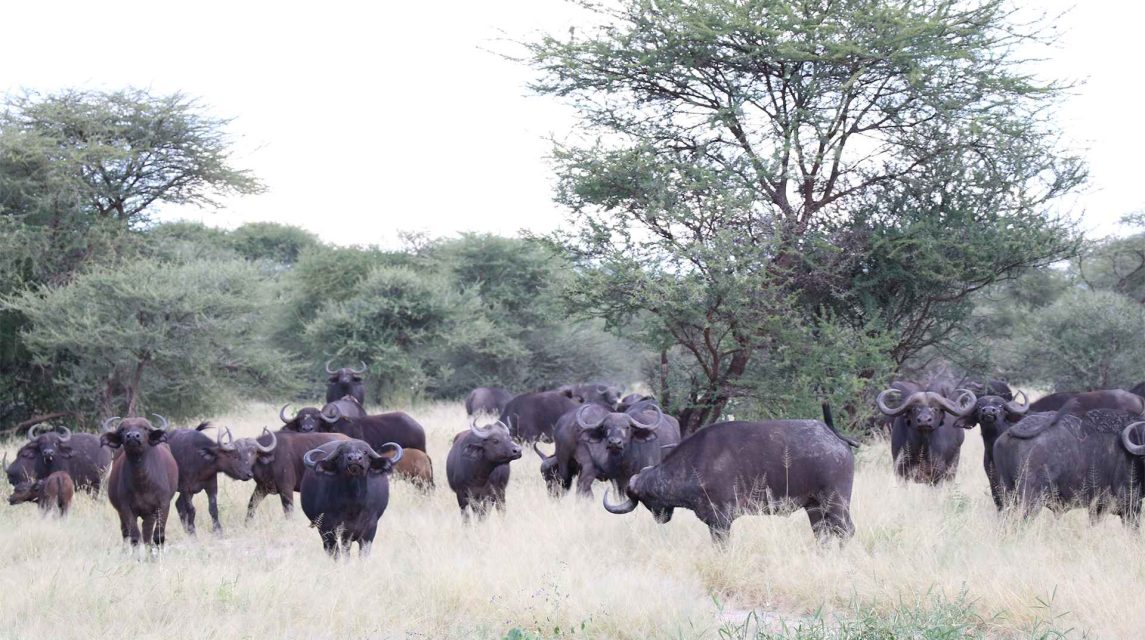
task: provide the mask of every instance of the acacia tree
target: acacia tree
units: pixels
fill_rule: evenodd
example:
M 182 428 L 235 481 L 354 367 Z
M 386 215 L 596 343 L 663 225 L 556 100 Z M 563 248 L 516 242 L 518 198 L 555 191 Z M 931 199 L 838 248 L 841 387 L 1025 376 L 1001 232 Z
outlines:
M 691 372 L 684 397 L 673 398 L 686 431 L 716 419 L 732 398 L 752 392 L 744 374 L 785 349 L 784 336 L 805 334 L 817 340 L 816 319 L 826 310 L 852 330 L 850 340 L 886 333 L 894 339 L 887 355 L 899 366 L 925 347 L 941 343 L 969 312 L 968 295 L 995 281 L 1072 254 L 1077 241 L 1069 222 L 1048 212 L 1052 202 L 1084 180 L 1081 161 L 1062 152 L 1047 111 L 1063 88 L 1028 76 L 1014 52 L 1019 44 L 1038 38 L 1015 25 L 1002 0 L 852 0 L 844 2 L 757 0 L 625 0 L 607 8 L 584 2 L 600 26 L 524 43 L 538 75 L 533 90 L 568 101 L 580 113 L 584 135 L 556 145 L 557 199 L 571 210 L 573 231 L 555 234 L 583 268 L 571 296 L 578 308 L 620 326 L 636 318 L 642 339 L 660 352 L 664 380 L 681 364 Z M 793 323 L 809 331 L 782 331 Z

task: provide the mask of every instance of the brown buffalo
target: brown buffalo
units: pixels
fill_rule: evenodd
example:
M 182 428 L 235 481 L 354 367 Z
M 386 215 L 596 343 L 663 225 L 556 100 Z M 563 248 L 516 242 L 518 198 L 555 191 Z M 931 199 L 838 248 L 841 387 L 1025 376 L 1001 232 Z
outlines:
M 160 547 L 165 543 L 165 528 L 173 496 L 178 487 L 178 466 L 166 442 L 168 422 L 163 416 L 158 416 L 162 422 L 162 427 L 156 427 L 144 418 L 111 418 L 104 422 L 101 440 L 104 445 L 114 449 L 122 449 L 122 453 L 116 455 L 108 481 L 108 495 L 112 505 L 119 515 L 123 539 L 136 546 L 142 542 Z M 138 522 L 142 518 L 142 536 Z M 108 426 L 118 420 L 115 427 Z
M 26 502 L 36 502 L 45 515 L 56 509 L 61 516 L 66 515 L 74 494 L 74 481 L 66 471 L 58 471 L 52 473 L 45 479 L 28 482 L 17 486 L 9 498 L 9 504 L 14 505 Z
M 270 452 L 259 451 L 253 470 L 255 487 L 248 504 L 247 521 L 251 520 L 260 502 L 269 494 L 278 494 L 285 514 L 288 518 L 292 514 L 294 503 L 293 494 L 300 490 L 300 485 L 305 469 L 303 457 L 307 451 L 334 440 L 349 440 L 346 435 L 335 433 L 300 433 L 284 430 L 271 433 L 266 431 L 256 440 L 260 446 L 267 447 L 275 440 L 276 445 Z
M 408 481 L 426 491 L 432 490 L 434 486 L 433 469 L 432 461 L 426 453 L 416 449 L 403 449 L 404 453 L 402 457 L 395 466 L 393 472 L 394 476 Z

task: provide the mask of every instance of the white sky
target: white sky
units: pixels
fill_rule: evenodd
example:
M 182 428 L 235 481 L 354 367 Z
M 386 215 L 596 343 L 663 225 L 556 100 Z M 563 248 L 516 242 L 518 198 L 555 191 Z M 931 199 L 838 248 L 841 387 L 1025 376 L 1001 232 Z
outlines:
M 42 1 L 5 2 L 0 12 L 5 27 L 0 42 L 0 92 L 32 89 L 145 87 L 161 93 L 180 91 L 202 98 L 212 115 L 236 118 L 230 127 L 238 141 L 235 165 L 253 170 L 270 188 L 265 195 L 230 200 L 222 211 L 167 210 L 165 218 L 184 217 L 230 228 L 252 221 L 275 221 L 302 226 L 337 244 L 395 244 L 398 230 L 423 231 L 435 236 L 469 229 L 511 234 L 524 227 L 543 232 L 566 222 L 552 198 L 553 180 L 547 161 L 549 133 L 562 134 L 571 127 L 571 112 L 547 98 L 526 96 L 530 70 L 487 51 L 513 51 L 500 37 L 524 38 L 541 31 L 565 34 L 576 13 L 561 0 L 504 0 L 373 3 L 330 1 L 305 5 L 266 1 L 173 3 L 114 0 L 77 2 Z M 1145 4 L 1091 0 L 1076 7 L 1058 22 L 1064 35 L 1047 68 L 1058 76 L 1087 82 L 1061 109 L 1061 125 L 1089 162 L 1091 183 L 1077 203 L 1084 227 L 1102 234 L 1114 231 L 1117 217 L 1145 207 L 1138 181 L 1145 130 L 1139 123 L 1140 32 Z M 1067 0 L 1052 0 L 1048 5 L 1068 7 Z

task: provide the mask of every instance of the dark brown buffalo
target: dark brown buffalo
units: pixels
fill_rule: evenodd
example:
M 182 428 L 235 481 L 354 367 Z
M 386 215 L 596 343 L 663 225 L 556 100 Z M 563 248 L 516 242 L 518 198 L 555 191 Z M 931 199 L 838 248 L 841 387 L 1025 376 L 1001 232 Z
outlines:
M 361 375 L 368 369 L 362 361 L 360 369 L 342 368 L 335 370 L 330 368 L 331 360 L 326 363 L 325 369 L 329 375 L 326 396 L 326 403 L 333 402 L 345 396 L 351 396 L 357 400 L 360 405 L 364 405 L 364 390 L 363 381 Z
M 410 482 L 423 490 L 428 491 L 434 489 L 435 485 L 434 481 L 432 460 L 425 452 L 415 449 L 403 449 L 403 456 L 394 468 L 394 478 L 401 478 Z
M 942 383 L 935 383 L 925 386 L 913 382 L 899 381 L 878 395 L 876 403 L 880 411 L 893 419 L 891 431 L 892 458 L 896 475 L 920 483 L 938 484 L 954 478 L 958 467 L 961 447 L 965 439 L 966 419 L 975 411 L 976 399 L 973 393 L 965 389 L 955 390 Z M 896 395 L 900 403 L 894 406 L 887 403 Z
M 336 421 L 335 417 L 325 414 L 322 409 L 315 407 L 305 407 L 301 409 L 291 417 L 287 417 L 286 409 L 291 405 L 287 402 L 280 410 L 279 416 L 283 424 L 282 430 L 303 433 L 311 433 L 331 430 L 326 426 Z M 332 405 L 328 404 L 324 409 Z
M 478 414 L 487 414 L 495 416 L 500 416 L 506 406 L 513 396 L 509 391 L 498 387 L 478 387 L 471 391 L 465 401 L 467 415 L 472 417 Z
M 348 555 L 351 543 L 358 542 L 360 556 L 367 556 L 376 533 L 378 522 L 388 505 L 389 493 L 388 476 L 404 454 L 401 446 L 388 442 L 379 453 L 363 440 L 351 439 L 345 441 L 331 442 L 304 453 L 306 471 L 301 483 L 301 507 L 313 526 L 318 529 L 325 549 L 331 556 Z
M 326 432 L 342 433 L 352 438 L 364 440 L 377 450 L 388 442 L 396 443 L 404 449 L 415 449 L 426 452 L 426 437 L 424 427 L 405 412 L 397 411 L 359 417 L 345 417 L 337 407 L 333 407 L 328 415 L 323 416 L 324 420 L 320 428 Z
M 1027 413 L 1029 408 L 1023 392 L 1019 392 L 1022 401 L 1013 399 L 1007 400 L 1003 396 L 991 395 L 977 397 L 974 413 L 961 420 L 960 424 L 967 430 L 979 425 L 984 445 L 983 465 L 988 479 L 992 497 L 998 510 L 1003 508 L 1001 488 L 993 460 L 993 447 L 999 436 L 1007 431 L 1010 426 L 1018 421 Z
M 35 502 L 45 515 L 55 510 L 62 516 L 66 516 L 74 495 L 74 481 L 66 471 L 57 471 L 52 473 L 45 479 L 30 481 L 17 486 L 9 498 L 9 504 L 14 505 L 26 502 Z
M 1055 413 L 1043 412 L 1028 415 L 1000 436 L 994 446 L 994 458 L 1007 509 L 1019 509 L 1021 517 L 1030 518 L 1044 506 L 1059 514 L 1074 508 L 1089 508 L 1091 519 L 1096 520 L 1104 513 L 1117 513 L 1126 525 L 1139 527 L 1142 497 L 1145 493 L 1145 426 L 1139 413 L 1113 409 L 1097 409 L 1086 411 L 1067 405 Z
M 106 446 L 123 451 L 114 458 L 108 482 L 108 497 L 119 516 L 123 538 L 135 547 L 142 542 L 160 547 L 165 543 L 165 529 L 172 499 L 178 486 L 178 466 L 166 441 L 167 420 L 158 415 L 163 424 L 157 428 L 144 418 L 113 418 L 105 421 L 101 441 Z M 116 426 L 109 426 L 115 420 L 120 420 Z M 142 536 L 138 522 L 142 518 Z
M 99 491 L 103 475 L 111 464 L 112 456 L 111 450 L 101 445 L 99 436 L 81 433 L 72 434 L 68 428 L 62 426 L 53 428 L 46 425 L 35 425 L 28 430 L 29 441 L 23 445 L 17 453 L 15 461 L 5 469 L 10 483 L 14 486 L 31 481 L 43 479 L 57 471 L 67 471 L 77 487 L 96 495 Z
M 510 461 L 521 458 L 521 448 L 513 442 L 507 426 L 499 421 L 482 429 L 471 423 L 469 430 L 456 435 L 447 458 L 446 469 L 449 486 L 455 493 L 463 518 L 468 521 L 472 510 L 481 519 L 492 505 L 504 511 L 505 503 L 505 492 L 510 473 Z
M 366 411 L 360 402 L 352 396 L 345 396 L 332 402 L 328 402 L 321 410 L 321 414 L 330 422 L 337 419 L 337 417 L 356 418 L 368 415 Z
M 541 439 L 552 441 L 554 429 L 561 416 L 579 407 L 584 398 L 576 395 L 572 388 L 565 387 L 559 390 L 529 393 L 516 396 L 506 405 L 498 421 L 508 426 L 513 437 L 529 443 Z
M 247 521 L 251 521 L 260 502 L 269 494 L 278 494 L 286 517 L 292 516 L 294 502 L 293 494 L 298 491 L 305 469 L 303 457 L 307 451 L 334 440 L 348 440 L 347 435 L 332 433 L 299 433 L 291 431 L 281 430 L 270 434 L 265 432 L 256 440 L 260 446 L 267 447 L 275 441 L 275 448 L 268 452 L 259 451 L 253 470 L 253 476 L 255 487 L 248 504 Z
M 813 532 L 824 543 L 832 536 L 845 540 L 855 532 L 849 510 L 854 474 L 854 458 L 849 445 L 824 422 L 812 420 L 779 420 L 763 422 L 726 422 L 704 427 L 684 440 L 669 452 L 659 464 L 644 469 L 629 480 L 626 501 L 618 505 L 609 504 L 607 492 L 603 506 L 612 513 L 629 513 L 642 502 L 660 522 L 667 522 L 677 507 L 691 509 L 709 528 L 713 541 L 723 544 L 730 533 L 732 522 L 743 513 L 787 514 L 802 508 L 807 512 Z
M 196 511 L 193 502 L 194 494 L 205 490 L 208 500 L 208 508 L 215 534 L 222 532 L 217 501 L 218 483 L 218 474 L 223 473 L 236 480 L 245 481 L 252 479 L 257 454 L 274 452 L 277 437 L 266 428 L 263 433 L 272 440 L 269 445 L 260 445 L 255 438 L 234 439 L 229 428 L 219 432 L 214 440 L 200 432 L 209 426 L 203 422 L 195 429 L 179 429 L 168 432 L 167 440 L 178 466 L 179 478 L 176 505 L 180 520 L 188 534 L 194 535 Z
M 1072 400 L 1077 401 L 1070 405 L 1073 412 L 1083 412 L 1098 409 L 1120 410 L 1140 415 L 1145 414 L 1145 399 L 1134 393 L 1118 389 L 1075 393 L 1071 392 L 1059 392 L 1047 395 L 1030 404 L 1029 413 L 1035 413 L 1057 411 Z

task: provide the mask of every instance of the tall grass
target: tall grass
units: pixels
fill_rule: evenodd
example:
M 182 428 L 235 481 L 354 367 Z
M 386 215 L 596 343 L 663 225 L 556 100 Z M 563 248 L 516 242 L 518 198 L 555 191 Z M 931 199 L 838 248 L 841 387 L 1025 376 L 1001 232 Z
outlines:
M 968 433 L 957 481 L 942 488 L 900 484 L 893 478 L 887 443 L 868 445 L 859 452 L 853 506 L 857 535 L 844 549 L 822 549 L 815 543 L 805 516 L 740 518 L 726 551 L 713 548 L 706 528 L 689 513 L 679 511 L 671 523 L 658 526 L 644 509 L 622 517 L 605 513 L 598 500 L 548 499 L 532 453 L 514 464 L 506 514 L 465 526 L 445 481 L 444 465 L 450 439 L 466 425 L 460 404 L 438 404 L 410 410 L 427 428 L 439 488 L 429 496 L 402 482 L 392 482 L 391 500 L 369 559 L 332 562 L 300 512 L 288 522 L 274 497 L 264 501 L 252 525 L 243 524 L 251 485 L 223 478 L 220 499 L 225 535 L 215 538 L 201 520 L 198 539 L 185 536 L 172 509 L 167 550 L 155 558 L 123 549 L 116 517 L 105 499 L 78 498 L 68 520 L 44 519 L 33 506 L 0 507 L 0 638 L 478 638 L 597 637 L 601 638 L 1022 637 L 1067 632 L 1114 638 L 1136 637 L 1145 626 L 1145 546 L 1141 533 L 1124 529 L 1115 517 L 1091 527 L 1083 511 L 1056 518 L 1048 513 L 1023 526 L 1001 522 L 995 512 L 981 466 L 982 443 L 976 431 Z M 259 406 L 215 420 L 245 436 L 277 424 L 276 407 Z M 199 519 L 207 518 L 204 495 L 198 496 Z M 920 629 L 933 621 L 936 634 L 906 632 Z M 9 458 L 20 442 L 6 444 Z

